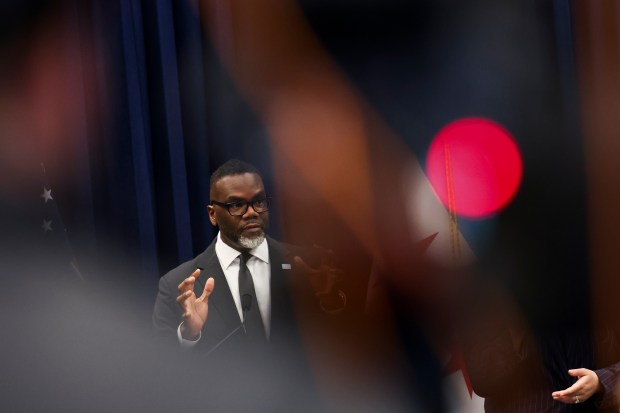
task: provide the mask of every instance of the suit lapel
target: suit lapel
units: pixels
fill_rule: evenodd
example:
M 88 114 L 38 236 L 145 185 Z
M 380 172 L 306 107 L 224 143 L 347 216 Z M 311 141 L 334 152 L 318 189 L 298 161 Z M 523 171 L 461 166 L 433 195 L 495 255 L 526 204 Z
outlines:
M 215 287 L 209 299 L 209 320 L 214 316 L 213 311 L 216 311 L 227 325 L 231 326 L 235 326 L 241 323 L 239 316 L 233 297 L 217 256 L 215 250 L 215 242 L 216 238 L 207 249 L 204 253 L 199 256 L 196 262 L 197 267 L 201 269 L 201 274 L 194 287 L 197 298 L 201 295 L 206 281 L 209 277 L 213 277 L 215 282 Z
M 225 335 L 230 329 L 238 326 L 241 322 L 232 294 L 215 251 L 215 239 L 206 250 L 196 258 L 196 267 L 201 269 L 201 274 L 195 285 L 194 290 L 197 297 L 201 296 L 206 280 L 210 277 L 214 277 L 215 287 L 209 299 L 209 314 L 206 328 L 218 330 L 223 329 L 219 332 Z M 268 237 L 271 272 L 270 282 L 271 296 L 271 341 L 280 339 L 283 333 L 289 334 L 291 329 L 295 324 L 295 316 L 293 311 L 290 284 L 292 259 L 284 245 Z

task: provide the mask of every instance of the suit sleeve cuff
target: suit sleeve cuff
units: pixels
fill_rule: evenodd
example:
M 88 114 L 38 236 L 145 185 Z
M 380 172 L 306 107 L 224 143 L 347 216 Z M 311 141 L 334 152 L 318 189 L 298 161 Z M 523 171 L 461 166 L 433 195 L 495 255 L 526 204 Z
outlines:
M 612 368 L 603 368 L 595 371 L 599 379 L 599 381 L 603 389 L 596 401 L 596 405 L 601 408 L 608 408 L 616 405 L 617 401 L 615 391 L 618 380 L 618 375 L 616 369 Z M 619 367 L 620 363 L 613 366 L 614 367 Z
M 188 340 L 183 338 L 181 334 L 181 325 L 184 323 L 180 323 L 177 329 L 177 336 L 179 343 L 182 348 L 191 348 L 195 346 L 199 341 L 201 337 L 201 332 L 199 332 L 199 334 L 196 340 Z

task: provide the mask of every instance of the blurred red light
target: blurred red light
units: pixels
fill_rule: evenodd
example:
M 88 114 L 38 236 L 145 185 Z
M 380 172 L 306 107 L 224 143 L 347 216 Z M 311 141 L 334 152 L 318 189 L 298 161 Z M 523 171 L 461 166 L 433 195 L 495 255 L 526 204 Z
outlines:
M 509 204 L 519 187 L 522 175 L 522 160 L 519 148 L 509 132 L 496 122 L 482 118 L 465 118 L 453 122 L 442 128 L 433 141 L 428 152 L 426 166 L 427 175 L 435 191 L 440 199 L 449 210 L 463 216 L 475 218 L 485 217 L 500 210 Z

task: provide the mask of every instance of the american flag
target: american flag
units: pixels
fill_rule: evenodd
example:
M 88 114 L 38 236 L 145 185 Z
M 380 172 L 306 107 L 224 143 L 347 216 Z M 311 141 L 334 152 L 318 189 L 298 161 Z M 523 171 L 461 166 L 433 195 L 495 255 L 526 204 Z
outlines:
M 46 253 L 50 266 L 62 274 L 68 274 L 67 277 L 74 278 L 80 281 L 84 281 L 84 277 L 79 269 L 71 243 L 69 239 L 69 235 L 59 210 L 59 206 L 52 185 L 49 181 L 47 172 L 44 163 L 41 163 L 42 175 L 42 187 L 39 196 L 41 208 L 41 219 L 39 223 L 42 243 L 42 250 Z

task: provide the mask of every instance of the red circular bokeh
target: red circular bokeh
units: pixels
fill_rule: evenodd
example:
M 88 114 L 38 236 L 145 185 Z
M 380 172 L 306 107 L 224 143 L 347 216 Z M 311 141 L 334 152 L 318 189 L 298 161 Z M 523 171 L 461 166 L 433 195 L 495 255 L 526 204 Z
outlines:
M 465 118 L 453 122 L 444 127 L 433 140 L 428 152 L 426 164 L 427 175 L 436 193 L 447 208 L 463 216 L 475 218 L 485 217 L 498 211 L 504 207 L 511 201 L 519 187 L 522 175 L 522 161 L 520 151 L 510 133 L 498 123 L 482 118 Z

